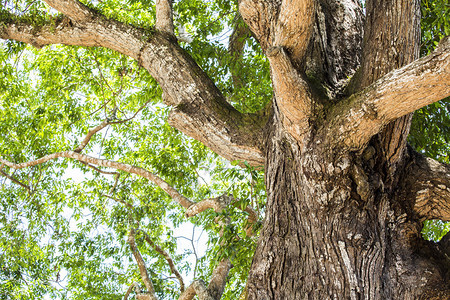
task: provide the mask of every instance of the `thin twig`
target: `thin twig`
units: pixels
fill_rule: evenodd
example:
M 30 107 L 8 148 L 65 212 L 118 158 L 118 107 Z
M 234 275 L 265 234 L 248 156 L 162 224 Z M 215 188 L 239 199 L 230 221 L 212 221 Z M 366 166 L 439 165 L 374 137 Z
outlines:
M 88 144 L 92 137 L 94 135 L 99 131 L 101 130 L 110 124 L 110 122 L 106 119 L 100 124 L 93 128 L 89 130 L 87 134 L 83 140 L 80 144 L 74 151 L 80 153 L 85 147 Z
M 115 201 L 123 204 L 129 208 L 132 209 L 134 209 L 134 206 L 128 202 L 124 200 L 115 198 L 109 195 L 105 194 L 100 194 L 105 197 L 106 197 Z
M 142 230 L 138 229 L 138 231 L 142 232 L 145 240 L 153 249 L 164 257 L 169 265 L 171 271 L 177 278 L 180 284 L 180 289 L 181 293 L 183 293 L 185 288 L 185 285 L 183 279 L 181 275 L 177 269 L 172 259 L 166 251 L 165 251 L 151 240 L 149 235 L 145 232 Z
M 133 284 L 129 286 L 124 296 L 123 300 L 127 300 L 129 295 L 130 295 L 131 292 L 134 286 L 134 282 Z
M 190 241 L 191 241 L 191 243 L 195 257 L 194 273 L 193 278 L 196 278 L 196 275 L 198 263 L 198 256 L 196 252 L 196 249 L 194 244 L 195 230 L 195 226 L 193 226 L 192 237 Z
M 80 162 L 83 164 L 90 168 L 91 168 L 96 171 L 103 174 L 108 175 L 115 175 L 119 174 L 118 172 L 114 172 L 104 171 L 90 164 L 84 162 Z
M 113 186 L 110 191 L 110 194 L 114 194 L 114 192 L 116 188 L 120 177 L 120 173 L 117 172 L 115 176 L 115 180 Z
M 0 174 L 9 179 L 13 182 L 21 186 L 27 190 L 30 195 L 32 193 L 31 188 L 27 185 L 21 182 L 12 176 L 8 175 L 8 174 L 1 170 L 1 167 L 0 169 Z M 3 167 L 3 164 L 2 165 Z

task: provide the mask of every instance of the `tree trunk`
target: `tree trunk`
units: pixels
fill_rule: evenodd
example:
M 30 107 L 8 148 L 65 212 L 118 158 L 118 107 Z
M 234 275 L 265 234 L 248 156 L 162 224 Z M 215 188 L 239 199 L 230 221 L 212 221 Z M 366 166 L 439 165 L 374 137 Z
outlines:
M 268 198 L 265 222 L 254 259 L 248 284 L 248 299 L 441 299 L 449 296 L 448 283 L 445 273 L 448 266 L 443 265 L 441 259 L 420 236 L 421 227 L 409 209 L 403 207 L 395 193 L 383 190 L 381 176 L 369 170 L 373 157 L 367 152 L 360 156 L 349 154 L 335 155 L 311 142 L 307 151 L 301 151 L 294 140 L 277 127 L 268 138 L 266 177 Z
M 284 119 L 286 114 L 282 107 L 286 101 L 276 99 L 285 97 L 276 86 L 276 67 L 272 66 L 275 95 L 272 125 L 267 129 L 266 146 L 266 182 L 268 199 L 265 221 L 253 262 L 247 286 L 249 299 L 450 299 L 450 291 L 448 274 L 449 260 L 421 237 L 421 222 L 411 206 L 412 201 L 400 196 L 398 185 L 407 175 L 405 168 L 415 155 L 407 151 L 406 142 L 411 119 L 411 113 L 394 121 L 374 137 L 364 150 L 354 152 L 328 145 L 319 131 L 312 130 L 306 142 L 290 132 Z M 363 89 L 385 74 L 418 58 L 420 35 L 419 1 L 375 1 L 367 1 L 367 18 L 361 68 L 351 84 L 352 93 Z M 329 48 L 337 47 L 324 24 L 334 23 L 329 19 L 317 20 L 310 50 L 323 53 L 307 53 L 307 67 L 309 71 L 326 73 L 315 77 L 323 80 L 331 91 L 330 95 L 338 97 L 342 77 L 330 62 L 346 61 L 352 55 L 347 48 L 343 58 L 330 58 L 330 50 L 317 36 L 328 36 Z M 338 6 L 329 4 L 341 1 L 323 1 L 315 16 L 343 16 L 333 11 Z M 354 41 L 355 34 L 349 33 L 345 39 Z M 352 68 L 343 71 L 347 76 L 352 73 Z M 359 52 L 354 52 L 355 58 L 359 61 Z M 320 62 L 326 56 L 328 61 Z

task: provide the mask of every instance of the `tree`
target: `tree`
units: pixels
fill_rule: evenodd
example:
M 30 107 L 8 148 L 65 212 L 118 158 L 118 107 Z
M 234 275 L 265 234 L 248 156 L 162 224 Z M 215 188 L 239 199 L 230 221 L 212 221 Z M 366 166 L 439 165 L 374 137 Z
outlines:
M 24 197 L 37 214 L 44 209 L 62 210 L 61 205 L 69 196 L 59 192 L 63 187 L 74 192 L 70 197 L 84 199 L 86 207 L 71 207 L 81 215 L 84 208 L 98 213 L 90 222 L 97 225 L 96 218 L 108 220 L 119 240 L 125 236 L 144 287 L 132 283 L 126 297 L 134 290 L 136 298 L 177 297 L 181 299 L 221 299 L 229 273 L 244 270 L 251 252 L 251 233 L 258 230 L 258 211 L 263 210 L 264 218 L 242 297 L 246 299 L 391 299 L 450 299 L 447 235 L 439 245 L 423 240 L 420 234 L 423 220 L 450 221 L 450 166 L 413 151 L 406 143 L 413 112 L 450 95 L 450 38 L 443 38 L 435 51 L 420 59 L 420 1 L 377 0 L 367 1 L 364 10 L 357 0 L 252 1 L 243 0 L 238 3 L 212 2 L 219 23 L 206 23 L 203 3 L 180 2 L 175 4 L 178 24 L 189 24 L 204 37 L 219 32 L 227 22 L 232 28 L 228 51 L 217 51 L 223 47 L 195 41 L 182 47 L 176 37 L 184 28 L 174 26 L 172 2 L 164 0 L 156 1 L 154 15 L 150 3 L 130 1 L 124 8 L 112 1 L 90 3 L 73 0 L 44 0 L 45 4 L 38 1 L 21 2 L 13 8 L 7 5 L 1 10 L 0 38 L 22 42 L 42 49 L 16 69 L 23 80 L 11 87 L 8 97 L 16 100 L 3 103 L 4 131 L 13 129 L 2 149 L 2 174 L 16 184 L 5 192 L 10 205 L 15 197 Z M 192 173 L 207 156 L 204 148 L 157 121 L 135 117 L 149 104 L 142 99 L 149 95 L 161 98 L 170 109 L 167 120 L 172 127 L 193 138 L 224 158 L 245 168 L 255 183 L 263 168 L 267 199 L 263 207 L 256 201 L 250 206 L 254 193 L 208 197 L 219 188 L 191 190 Z M 217 231 L 215 261 L 201 279 L 186 285 L 168 252 L 154 241 L 171 231 L 160 226 L 161 216 L 169 216 L 180 223 L 180 210 L 161 195 L 161 189 L 182 209 L 187 217 L 204 214 L 203 225 Z M 77 283 L 92 292 L 85 298 L 106 297 L 115 276 L 121 284 L 131 284 L 125 274 L 86 280 L 85 275 L 101 268 L 99 262 L 77 252 L 78 256 L 65 255 L 54 268 L 78 266 L 84 272 Z M 96 177 L 88 186 L 99 201 L 88 201 L 89 196 L 64 180 L 55 181 L 54 176 L 68 165 L 67 160 L 48 163 L 57 158 L 69 158 L 81 163 L 81 169 L 93 168 L 96 172 L 114 176 L 113 181 Z M 93 257 L 98 246 L 113 257 L 125 250 L 111 245 L 112 234 L 106 233 L 104 238 L 87 239 L 88 232 L 80 231 L 73 239 L 80 241 L 77 245 Z M 179 281 L 179 291 L 164 286 L 147 267 L 144 257 L 157 254 Z M 51 263 L 41 250 L 29 247 L 40 259 L 31 263 L 38 274 L 52 274 Z M 108 126 L 123 124 L 133 119 L 135 129 L 114 127 L 122 136 L 112 134 L 104 143 L 95 134 Z M 273 93 L 268 100 L 267 73 L 246 69 L 247 59 L 269 67 Z M 193 167 L 167 167 L 167 157 L 184 155 L 181 165 L 193 157 Z M 159 139 L 164 146 L 159 149 L 140 148 L 145 139 Z M 69 235 L 59 218 L 51 235 Z M 30 129 L 23 122 L 34 123 L 37 137 L 25 144 Z M 21 268 L 2 271 L 25 281 Z M 24 239 L 25 232 L 17 233 L 19 219 L 7 229 Z M 24 45 L 9 42 L 10 53 L 20 52 Z M 176 149 L 175 140 L 192 143 L 191 148 Z M 38 80 L 25 76 L 23 71 L 38 69 Z M 79 143 L 66 138 L 88 131 Z M 83 154 L 85 149 L 99 151 L 104 158 Z M 157 186 L 149 186 L 125 173 L 137 175 Z M 14 72 L 10 64 L 5 70 L 5 83 Z M 56 48 L 56 44 L 99 48 Z M 429 26 L 445 31 L 447 21 Z M 107 198 L 117 202 L 117 207 L 102 204 Z M 259 84 L 254 96 L 248 96 L 249 88 Z M 152 131 L 166 132 L 163 137 L 153 137 Z M 48 60 L 59 60 L 59 70 Z M 151 195 L 151 200 L 129 201 Z M 237 179 L 243 176 L 235 169 L 231 169 Z M 161 114 L 162 106 L 156 106 L 154 114 Z M 99 78 L 100 84 L 90 82 L 92 77 Z M 229 15 L 235 6 L 240 14 Z M 79 120 L 88 118 L 91 111 L 93 122 Z M 104 111 L 103 116 L 96 114 L 95 108 Z M 246 51 L 245 42 L 254 48 Z M 108 78 L 114 69 L 115 80 Z M 139 66 L 149 72 L 142 75 Z M 167 156 L 157 156 L 158 149 Z M 435 33 L 429 41 L 439 39 Z

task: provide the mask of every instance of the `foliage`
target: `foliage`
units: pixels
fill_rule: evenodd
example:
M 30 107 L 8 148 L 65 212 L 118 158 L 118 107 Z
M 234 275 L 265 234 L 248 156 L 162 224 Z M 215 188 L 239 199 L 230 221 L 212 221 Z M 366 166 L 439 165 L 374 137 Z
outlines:
M 30 191 L 3 177 L 0 199 L 0 299 L 121 299 L 127 288 L 134 282 L 142 282 L 136 265 L 126 241 L 130 226 L 138 226 L 151 237 L 152 241 L 169 253 L 188 284 L 194 279 L 208 280 L 218 256 L 230 256 L 235 267 L 230 274 L 228 299 L 236 299 L 243 288 L 255 246 L 255 237 L 246 237 L 247 214 L 235 206 L 224 212 L 232 219 L 221 238 L 218 233 L 220 228 L 214 221 L 216 213 L 208 212 L 187 221 L 181 208 L 161 190 L 138 176 L 121 173 L 114 191 L 115 176 L 101 174 L 77 162 L 60 160 L 16 172 L 3 166 L 2 171 L 28 186 Z M 123 120 L 131 117 L 142 108 L 135 118 L 125 123 L 111 125 L 94 136 L 83 152 L 93 155 L 139 166 L 155 173 L 193 201 L 229 193 L 242 200 L 236 204 L 241 207 L 251 204 L 263 215 L 265 196 L 261 171 L 229 164 L 197 142 L 179 133 L 165 122 L 168 111 L 161 103 L 161 90 L 150 76 L 133 61 L 108 49 L 56 46 L 36 50 L 21 43 L 4 41 L 0 53 L 0 120 L 0 151 L 4 157 L 17 162 L 32 160 L 54 152 L 75 149 L 89 130 L 111 116 L 117 108 L 116 119 Z M 231 99 L 241 111 L 256 112 L 269 101 L 271 96 L 270 78 L 266 61 L 255 40 L 249 39 L 240 63 L 245 85 L 234 91 L 230 73 L 230 64 L 233 60 L 227 49 L 226 40 L 212 37 L 226 37 L 233 23 L 237 4 L 221 1 L 202 2 L 180 1 L 174 4 L 178 20 L 192 36 L 193 42 L 184 46 L 215 81 L 227 97 L 238 94 L 249 99 Z M 155 18 L 154 3 L 149 1 L 106 1 L 86 3 L 108 16 L 140 27 L 151 28 Z M 167 262 L 145 242 L 142 235 L 137 235 L 137 245 L 149 268 L 153 283 L 160 299 L 174 299 L 179 293 L 179 284 L 171 277 Z M 54 17 L 43 1 L 6 2 L 1 14 L 14 13 L 27 21 L 44 23 Z M 198 231 L 203 230 L 209 241 L 207 250 L 180 246 L 180 232 L 190 238 L 190 232 L 180 231 L 180 227 L 188 227 L 185 222 L 191 222 Z M 114 199 L 133 204 L 132 210 Z
M 450 98 L 447 98 L 416 111 L 412 123 L 409 141 L 416 150 L 428 156 L 445 163 L 450 163 Z M 421 0 L 422 13 L 421 26 L 422 40 L 421 55 L 423 56 L 428 54 L 435 50 L 440 40 L 445 36 L 450 35 L 450 20 L 448 17 L 450 13 L 450 6 L 448 1 L 440 0 Z M 439 241 L 450 229 L 450 222 L 446 223 L 438 220 L 433 220 L 424 222 L 423 234 L 425 238 L 430 240 Z

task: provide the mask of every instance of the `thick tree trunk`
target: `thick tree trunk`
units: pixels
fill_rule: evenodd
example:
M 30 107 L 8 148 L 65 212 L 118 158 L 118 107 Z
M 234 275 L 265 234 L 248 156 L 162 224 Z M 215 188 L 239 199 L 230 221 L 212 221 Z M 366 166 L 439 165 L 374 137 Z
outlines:
M 420 236 L 421 222 L 409 199 L 399 192 L 398 184 L 407 176 L 406 167 L 415 155 L 406 151 L 406 138 L 409 132 L 411 113 L 394 121 L 374 137 L 364 151 L 353 152 L 327 144 L 320 131 L 313 131 L 299 140 L 284 119 L 287 114 L 285 110 L 286 96 L 281 89 L 277 89 L 277 67 L 272 65 L 277 62 L 269 56 L 272 66 L 275 95 L 272 126 L 267 129 L 266 154 L 266 180 L 268 199 L 265 221 L 251 269 L 248 284 L 248 299 L 450 299 L 450 290 L 448 274 L 448 260 Z M 386 1 L 367 1 L 367 17 L 362 64 L 349 89 L 353 93 L 366 87 L 390 71 L 417 59 L 420 39 L 419 14 L 419 2 L 394 0 Z M 341 47 L 343 57 L 333 57 L 329 50 L 340 46 L 333 39 L 333 32 L 327 32 L 325 25 L 333 23 L 333 18 L 344 18 L 345 13 L 338 14 L 340 3 L 353 13 L 356 9 L 352 1 L 322 1 L 316 15 L 316 23 L 307 63 L 307 71 L 311 71 L 332 91 L 328 95 L 338 97 L 343 75 L 351 75 L 355 66 L 339 71 L 337 62 L 346 61 L 354 53 L 354 63 L 358 63 L 359 56 L 355 31 L 347 33 L 342 41 L 352 41 L 355 48 Z M 328 36 L 328 44 L 321 42 L 320 36 Z M 354 18 L 356 26 L 362 24 L 360 19 Z M 315 122 L 310 118 L 305 124 Z M 319 61 L 326 56 L 328 61 Z
M 402 206 L 395 192 L 384 190 L 382 186 L 381 175 L 371 171 L 372 152 L 367 152 L 360 156 L 349 154 L 335 155 L 313 143 L 309 144 L 308 150 L 302 152 L 296 142 L 287 134 L 275 126 L 268 138 L 266 177 L 268 199 L 265 222 L 254 259 L 248 284 L 248 299 L 441 299 L 449 298 L 448 280 L 445 276 L 447 266 L 442 263 L 442 259 L 420 236 L 420 225 L 410 210 Z

